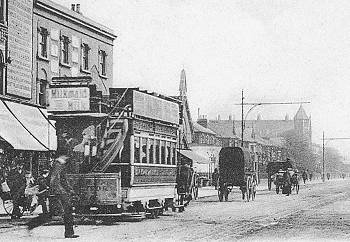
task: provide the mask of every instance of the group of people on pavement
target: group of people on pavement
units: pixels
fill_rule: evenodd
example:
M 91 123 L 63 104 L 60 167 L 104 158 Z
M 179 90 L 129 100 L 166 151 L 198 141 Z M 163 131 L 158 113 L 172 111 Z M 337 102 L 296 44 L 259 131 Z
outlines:
M 13 202 L 13 210 L 11 216 L 12 219 L 17 219 L 23 215 L 19 207 L 30 209 L 32 199 L 28 199 L 35 194 L 38 198 L 38 205 L 41 205 L 42 213 L 37 217 L 31 220 L 28 224 L 28 229 L 30 230 L 35 228 L 50 221 L 55 212 L 53 211 L 61 210 L 65 227 L 64 238 L 75 238 L 80 237 L 74 233 L 73 227 L 74 223 L 72 211 L 72 199 L 76 198 L 74 191 L 67 181 L 65 168 L 69 158 L 65 149 L 61 149 L 56 152 L 56 157 L 53 161 L 50 169 L 43 170 L 35 182 L 30 173 L 25 172 L 22 165 L 18 164 L 5 175 L 3 171 L 0 172 L 0 178 L 2 193 L 4 193 L 4 187 L 7 186 Z

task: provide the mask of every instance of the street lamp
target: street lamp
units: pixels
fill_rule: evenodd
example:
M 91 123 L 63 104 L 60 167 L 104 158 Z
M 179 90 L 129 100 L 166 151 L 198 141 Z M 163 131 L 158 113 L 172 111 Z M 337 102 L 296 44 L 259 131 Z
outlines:
M 293 104 L 297 104 L 312 103 L 307 101 L 295 102 L 267 102 L 249 103 L 244 103 L 244 93 L 242 88 L 242 90 L 241 103 L 233 105 L 241 105 L 241 145 L 243 149 L 244 136 L 245 122 L 249 113 L 256 107 L 258 106 L 265 105 L 280 105 Z M 244 118 L 244 105 L 247 105 L 252 106 L 248 111 Z

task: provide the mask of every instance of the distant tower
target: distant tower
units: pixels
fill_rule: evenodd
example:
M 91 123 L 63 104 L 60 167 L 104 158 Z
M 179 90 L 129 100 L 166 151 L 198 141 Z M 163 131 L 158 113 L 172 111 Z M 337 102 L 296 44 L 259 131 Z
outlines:
M 180 96 L 182 100 L 186 97 L 187 97 L 187 87 L 186 78 L 186 74 L 184 69 L 182 69 L 180 78 L 179 91 Z
M 301 104 L 295 116 L 294 117 L 294 128 L 296 132 L 306 140 L 307 140 L 308 144 L 311 145 L 311 117 L 308 117 L 302 105 Z

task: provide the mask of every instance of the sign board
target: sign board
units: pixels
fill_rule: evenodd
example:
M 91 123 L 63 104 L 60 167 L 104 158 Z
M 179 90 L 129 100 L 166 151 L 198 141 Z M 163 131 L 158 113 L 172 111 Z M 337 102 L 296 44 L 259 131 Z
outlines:
M 49 94 L 49 102 L 48 111 L 90 111 L 90 91 L 88 87 L 53 87 L 48 90 Z
M 73 189 L 79 197 L 79 202 L 81 206 L 88 205 L 115 205 L 121 203 L 121 178 L 120 173 L 95 173 L 93 174 L 68 174 L 67 177 L 69 183 Z
M 30 99 L 32 95 L 32 26 L 33 4 L 33 0 L 8 0 L 8 41 L 9 57 L 11 58 L 11 62 L 7 68 L 7 79 L 6 90 L 7 94 L 10 94 Z
M 176 167 L 155 167 L 139 166 L 135 165 L 134 172 L 134 184 L 142 184 L 163 183 L 175 183 L 176 181 Z
M 176 103 L 159 98 L 148 94 L 136 91 L 133 91 L 133 114 L 153 119 L 160 120 L 172 123 L 179 124 L 179 105 Z

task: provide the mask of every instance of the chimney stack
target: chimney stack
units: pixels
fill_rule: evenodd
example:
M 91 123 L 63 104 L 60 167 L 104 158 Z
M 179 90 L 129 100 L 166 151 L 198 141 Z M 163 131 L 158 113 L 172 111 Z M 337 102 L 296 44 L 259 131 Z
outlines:
M 75 4 L 71 4 L 71 9 L 72 11 L 76 11 L 75 5 L 76 6 Z
M 208 123 L 207 116 L 205 115 L 201 115 L 197 121 L 198 124 L 206 128 L 208 127 Z
M 80 10 L 80 4 L 76 4 L 76 12 L 80 14 L 81 13 Z

